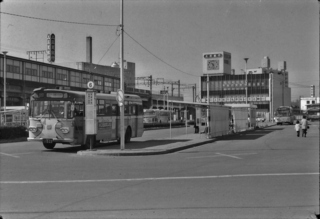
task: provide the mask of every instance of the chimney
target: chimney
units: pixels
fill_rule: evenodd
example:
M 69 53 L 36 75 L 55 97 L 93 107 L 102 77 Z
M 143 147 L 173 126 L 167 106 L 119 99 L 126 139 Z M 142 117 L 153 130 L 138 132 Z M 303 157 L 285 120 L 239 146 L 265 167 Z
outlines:
M 86 39 L 86 62 L 88 63 L 92 63 L 92 37 L 90 36 L 89 35 Z

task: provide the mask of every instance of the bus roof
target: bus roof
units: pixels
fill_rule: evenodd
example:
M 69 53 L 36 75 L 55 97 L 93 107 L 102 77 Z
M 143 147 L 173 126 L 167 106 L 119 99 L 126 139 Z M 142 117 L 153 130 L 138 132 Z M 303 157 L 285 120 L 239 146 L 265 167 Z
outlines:
M 42 92 L 56 92 L 67 93 L 72 94 L 79 97 L 84 97 L 86 92 L 84 91 L 76 91 L 70 90 L 52 89 L 38 88 L 33 90 L 33 93 Z M 129 100 L 142 101 L 140 97 L 141 96 L 130 94 L 124 94 L 125 100 Z M 113 92 L 109 93 L 97 93 L 97 97 L 114 97 L 118 94 L 116 92 Z

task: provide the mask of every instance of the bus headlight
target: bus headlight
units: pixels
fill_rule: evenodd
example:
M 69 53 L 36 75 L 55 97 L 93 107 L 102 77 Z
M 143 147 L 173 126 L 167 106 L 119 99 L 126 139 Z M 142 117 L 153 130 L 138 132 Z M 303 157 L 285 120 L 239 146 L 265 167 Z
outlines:
M 60 128 L 61 132 L 65 134 L 69 133 L 69 127 L 64 127 Z
M 30 132 L 37 132 L 37 127 L 30 126 L 29 129 Z

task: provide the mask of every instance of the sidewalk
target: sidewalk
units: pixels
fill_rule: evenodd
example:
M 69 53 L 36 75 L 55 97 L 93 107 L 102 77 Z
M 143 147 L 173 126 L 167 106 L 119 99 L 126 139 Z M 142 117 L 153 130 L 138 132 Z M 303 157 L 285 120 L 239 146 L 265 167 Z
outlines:
M 143 140 L 142 138 L 132 139 L 130 143 L 125 144 L 125 149 L 121 150 L 119 144 L 104 146 L 99 146 L 93 150 L 78 151 L 77 154 L 80 155 L 94 155 L 117 156 L 133 156 L 154 155 L 165 154 L 174 152 L 201 145 L 204 144 L 213 142 L 217 139 L 214 138 L 210 139 L 206 139 L 206 135 L 202 134 L 190 134 L 186 135 L 182 135 L 172 138 L 159 139 L 149 140 Z
M 125 149 L 121 150 L 119 144 L 100 144 L 93 150 L 78 151 L 77 154 L 80 155 L 93 155 L 116 156 L 135 156 L 154 155 L 165 154 L 174 152 L 194 147 L 213 142 L 217 140 L 217 138 L 208 139 L 205 134 L 189 134 L 185 135 L 182 135 L 171 138 L 157 139 L 150 140 L 146 140 L 142 138 L 135 138 L 129 143 L 125 144 Z M 266 123 L 259 127 L 261 128 L 269 127 L 275 124 L 273 123 Z M 253 131 L 252 129 L 247 131 Z

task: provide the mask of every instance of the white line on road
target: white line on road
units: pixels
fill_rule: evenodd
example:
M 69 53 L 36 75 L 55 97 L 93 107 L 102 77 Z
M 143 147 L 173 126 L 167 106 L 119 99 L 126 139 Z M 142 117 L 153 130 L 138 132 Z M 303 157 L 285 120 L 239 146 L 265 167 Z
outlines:
M 276 176 L 298 176 L 315 175 L 319 175 L 319 172 L 316 172 L 312 173 L 278 173 L 256 174 L 247 174 L 229 175 L 207 176 L 197 176 L 175 177 L 168 177 L 142 178 L 120 179 L 113 179 L 81 180 L 68 180 L 46 181 L 0 181 L 0 184 L 37 184 L 58 183 L 89 183 L 110 182 L 122 182 L 143 181 L 150 181 L 171 180 L 184 180 L 188 179 L 192 180 L 197 179 L 207 179 L 226 178 L 247 177 L 255 177 Z
M 256 153 L 248 153 L 234 154 L 228 155 L 219 153 L 215 153 L 218 155 L 205 156 L 189 157 L 186 158 L 189 159 L 193 159 L 204 158 L 217 157 L 226 156 L 235 158 L 239 159 L 243 159 L 235 156 L 236 155 L 247 155 L 258 154 Z
M 0 152 L 1 155 L 3 155 L 16 158 L 20 158 L 21 157 L 17 156 L 5 153 Z

